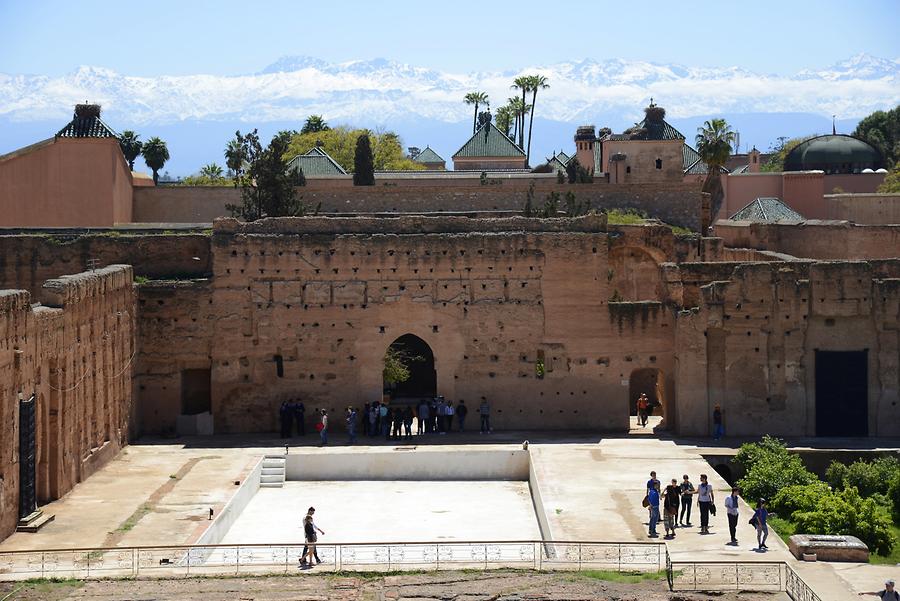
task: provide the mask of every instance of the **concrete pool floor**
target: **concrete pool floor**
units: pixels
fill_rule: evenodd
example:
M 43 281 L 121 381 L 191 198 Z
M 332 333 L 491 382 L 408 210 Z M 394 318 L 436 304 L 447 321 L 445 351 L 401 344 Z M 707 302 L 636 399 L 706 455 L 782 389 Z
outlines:
M 309 506 L 316 506 L 316 525 L 327 533 L 318 539 L 323 543 L 378 542 L 405 542 L 456 540 L 539 540 L 541 535 L 534 512 L 527 482 L 501 481 L 462 482 L 458 481 L 358 481 L 333 482 L 288 481 L 283 488 L 261 488 L 240 515 L 222 540 L 222 544 L 273 543 L 291 544 L 304 541 L 301 521 Z

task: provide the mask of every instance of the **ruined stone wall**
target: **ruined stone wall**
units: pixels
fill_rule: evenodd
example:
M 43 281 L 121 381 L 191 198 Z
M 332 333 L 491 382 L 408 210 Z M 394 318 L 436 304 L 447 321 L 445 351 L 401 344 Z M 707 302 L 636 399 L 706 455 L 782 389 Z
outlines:
M 567 191 L 573 191 L 579 201 L 588 201 L 594 209 L 635 208 L 663 221 L 699 231 L 701 194 L 699 184 L 670 183 L 646 184 L 608 184 L 598 179 L 592 184 L 558 184 L 554 178 L 510 179 L 490 178 L 485 186 L 477 180 L 461 181 L 447 178 L 421 181 L 406 179 L 376 179 L 376 186 L 352 186 L 343 181 L 311 179 L 298 192 L 312 209 L 321 204 L 319 211 L 323 213 L 350 213 L 472 211 L 523 210 L 527 191 L 534 182 L 535 204 L 541 204 L 549 193 L 556 192 L 563 198 Z M 163 223 L 168 222 L 207 223 L 229 214 L 224 205 L 240 203 L 240 191 L 230 187 L 139 187 L 134 190 L 134 222 Z
M 718 221 L 715 227 L 716 236 L 721 237 L 727 246 L 737 248 L 750 248 L 777 252 L 800 258 L 827 260 L 854 260 L 900 258 L 900 225 L 856 225 L 846 222 L 808 221 L 798 224 L 735 222 Z
M 127 264 L 133 266 L 135 276 L 154 278 L 167 277 L 200 277 L 211 271 L 208 234 L 127 234 L 123 233 L 71 234 L 62 232 L 44 235 L 25 234 L 17 235 L 0 235 L 0 288 L 29 290 L 35 298 L 39 298 L 44 281 L 66 274 L 76 273 L 90 268 L 92 259 L 100 266 L 114 264 Z
M 341 408 L 382 398 L 382 357 L 391 342 L 410 332 L 428 343 L 436 358 L 437 392 L 454 401 L 464 400 L 473 413 L 484 397 L 492 404 L 497 428 L 520 428 L 624 430 L 627 426 L 629 377 L 638 368 L 662 369 L 667 387 L 671 388 L 673 323 L 671 312 L 663 306 L 621 303 L 610 311 L 608 240 L 601 217 L 587 217 L 564 226 L 517 218 L 487 228 L 468 219 L 396 220 L 334 219 L 278 220 L 246 225 L 231 221 L 217 222 L 213 239 L 213 279 L 191 284 L 148 283 L 140 286 L 141 350 L 137 377 L 145 429 L 172 428 L 179 410 L 182 370 L 210 368 L 216 432 L 254 432 L 275 430 L 278 406 L 286 397 L 304 400 L 311 421 L 313 408 L 327 408 L 335 430 L 343 431 Z M 534 367 L 542 355 L 547 373 L 540 379 Z M 283 376 L 278 375 L 276 356 L 282 358 Z
M 678 350 L 676 375 L 679 403 L 678 433 L 685 435 L 708 435 L 711 431 L 712 406 L 720 402 L 726 415 L 725 426 L 729 435 L 816 435 L 815 350 L 851 351 L 868 349 L 868 429 L 870 436 L 895 436 L 900 434 L 900 408 L 897 403 L 900 373 L 900 261 L 852 262 L 831 262 L 753 263 L 736 266 L 728 277 L 705 286 L 697 307 L 677 313 L 675 345 Z M 687 277 L 693 266 L 673 266 Z
M 41 305 L 32 306 L 33 298 L 26 290 L 0 290 L 0 435 L 0 539 L 14 530 L 18 514 L 19 480 L 19 413 L 17 395 L 21 391 L 26 398 L 36 393 L 36 485 L 39 504 L 58 498 L 111 459 L 128 442 L 132 399 L 131 367 L 135 348 L 134 333 L 135 304 L 131 268 L 123 264 L 46 281 L 41 290 Z

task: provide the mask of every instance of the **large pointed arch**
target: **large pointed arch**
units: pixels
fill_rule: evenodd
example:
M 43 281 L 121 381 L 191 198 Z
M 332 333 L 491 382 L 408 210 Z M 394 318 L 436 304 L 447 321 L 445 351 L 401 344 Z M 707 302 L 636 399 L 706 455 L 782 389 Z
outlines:
M 407 381 L 389 386 L 385 384 L 385 393 L 390 395 L 392 399 L 409 399 L 432 398 L 437 395 L 437 379 L 434 355 L 430 346 L 421 338 L 411 333 L 407 333 L 399 337 L 390 344 L 389 349 L 397 350 L 413 360 L 406 362 L 410 372 L 410 377 Z

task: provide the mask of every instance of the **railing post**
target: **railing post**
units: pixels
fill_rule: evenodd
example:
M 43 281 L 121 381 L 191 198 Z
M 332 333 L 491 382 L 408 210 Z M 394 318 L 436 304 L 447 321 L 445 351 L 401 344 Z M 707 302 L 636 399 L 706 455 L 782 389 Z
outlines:
M 578 542 L 578 571 L 580 572 L 582 569 L 582 543 Z
M 621 544 L 617 544 L 617 572 L 621 572 L 621 562 L 622 558 L 621 553 Z
M 484 563 L 485 571 L 487 568 L 488 561 L 487 550 L 487 543 L 485 543 L 484 546 Z
M 236 557 L 235 561 L 236 567 L 235 575 L 239 575 L 240 561 L 240 546 L 236 546 L 235 549 L 236 553 Z
M 43 578 L 45 574 L 45 554 L 42 550 L 41 555 L 41 577 Z

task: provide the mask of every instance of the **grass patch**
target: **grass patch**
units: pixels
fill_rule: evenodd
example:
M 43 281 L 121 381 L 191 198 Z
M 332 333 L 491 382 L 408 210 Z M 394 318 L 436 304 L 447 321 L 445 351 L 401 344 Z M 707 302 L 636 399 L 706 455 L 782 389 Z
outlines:
M 768 526 L 782 539 L 785 544 L 789 544 L 789 538 L 796 533 L 796 525 L 792 522 L 790 520 L 775 516 L 769 516 L 767 519 Z
M 152 510 L 152 506 L 148 503 L 144 503 L 115 530 L 116 533 L 123 533 L 128 532 L 133 529 L 136 524 L 146 515 Z
M 646 216 L 634 209 L 612 209 L 607 212 L 607 223 L 610 225 L 633 225 L 644 224 Z
M 137 275 L 133 278 L 134 283 L 139 284 L 144 284 L 148 282 L 149 278 L 145 276 Z
M 891 565 L 900 564 L 900 528 L 895 524 L 891 527 L 895 538 L 898 542 L 894 546 L 892 552 L 888 555 L 880 555 L 870 554 L 870 563 L 877 564 L 886 564 Z
M 571 575 L 576 579 L 583 579 L 598 580 L 630 584 L 637 584 L 648 581 L 655 581 L 664 580 L 666 576 L 664 572 L 657 573 L 639 572 L 631 572 L 627 571 L 619 572 L 612 570 L 584 570 Z

